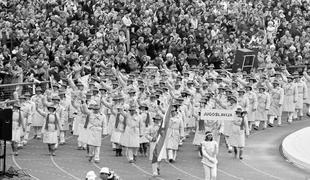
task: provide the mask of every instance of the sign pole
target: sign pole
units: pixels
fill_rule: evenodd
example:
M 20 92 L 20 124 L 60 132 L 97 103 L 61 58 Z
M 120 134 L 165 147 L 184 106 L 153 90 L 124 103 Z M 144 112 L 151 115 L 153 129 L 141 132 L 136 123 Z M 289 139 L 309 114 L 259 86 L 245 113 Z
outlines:
M 1 160 L 2 158 L 1 162 L 2 160 L 2 170 L 0 174 L 0 178 L 1 176 L 5 176 L 6 172 L 6 142 L 4 139 L 3 143 L 4 142 L 3 146 L 4 150 L 3 148 L 3 153 L 0 157 Z M 2 146 L 0 143 L 0 148 L 2 148 Z
M 4 140 L 4 145 L 3 158 L 3 169 L 2 172 L 4 176 L 6 173 L 6 140 Z

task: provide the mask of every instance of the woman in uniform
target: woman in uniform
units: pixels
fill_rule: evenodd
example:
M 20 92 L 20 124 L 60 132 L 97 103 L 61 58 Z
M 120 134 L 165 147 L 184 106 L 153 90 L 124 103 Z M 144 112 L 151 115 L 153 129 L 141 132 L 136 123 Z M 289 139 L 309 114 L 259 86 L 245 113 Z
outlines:
M 60 135 L 60 144 L 65 144 L 65 140 L 66 132 L 70 131 L 69 130 L 69 127 L 70 105 L 68 100 L 65 95 L 65 93 L 64 91 L 60 91 L 59 93 L 60 101 L 60 106 L 63 107 L 63 116 L 61 116 L 60 123 L 61 128 Z
M 33 113 L 32 126 L 34 130 L 34 137 L 38 139 L 41 139 L 41 132 L 44 121 L 44 117 L 43 117 L 36 111 Z M 43 111 L 43 100 L 42 102 L 43 97 L 42 92 L 44 91 L 40 88 L 42 87 L 37 87 L 35 91 L 36 93 L 33 97 L 32 95 L 31 101 L 34 102 L 35 105 L 37 105 L 39 110 Z M 37 108 L 36 106 L 35 108 Z
M 47 108 L 48 112 L 47 113 L 41 110 L 37 104 L 36 105 L 36 111 L 45 118 L 45 122 L 44 122 L 42 130 L 43 138 L 43 143 L 47 144 L 50 155 L 55 156 L 55 146 L 58 142 L 58 132 L 60 128 L 59 125 L 59 118 L 57 114 L 56 113 L 56 107 L 52 105 L 48 105 Z
M 307 87 L 304 81 L 301 81 L 301 79 L 300 75 L 296 73 L 294 77 L 295 81 L 295 84 L 297 88 L 297 101 L 295 107 L 295 112 L 293 116 L 293 119 L 297 120 L 298 117 L 300 121 L 301 120 L 303 116 L 303 106 L 305 99 L 306 101 L 307 95 Z
M 149 141 L 146 137 L 147 128 L 152 124 L 150 114 L 148 111 L 148 107 L 145 103 L 141 103 L 139 108 L 140 110 L 139 116 L 140 122 L 139 121 L 140 133 L 140 146 L 139 150 L 140 154 L 144 156 L 145 158 L 147 155 L 147 147 L 149 143 Z
M 251 131 L 255 121 L 255 113 L 257 109 L 257 96 L 255 92 L 253 90 L 252 86 L 248 84 L 248 85 L 245 86 L 246 92 L 245 96 L 248 98 L 249 102 L 247 112 L 247 117 L 249 124 L 249 131 Z
M 245 116 L 246 112 L 241 109 L 243 108 L 239 108 L 235 111 L 236 113 L 236 115 L 233 121 L 232 126 L 232 133 L 229 139 L 230 141 L 230 143 L 234 150 L 234 157 L 236 158 L 238 157 L 237 155 L 239 154 L 239 159 L 243 160 L 241 159 L 243 159 L 242 153 L 243 155 L 243 149 L 245 146 L 245 135 L 249 135 L 248 123 L 246 118 Z
M 78 137 L 77 142 L 78 140 L 78 150 L 85 150 L 87 147 L 87 132 L 85 128 L 84 127 L 87 115 L 84 113 L 83 112 L 82 104 L 87 104 L 88 104 L 88 100 L 84 102 L 85 95 L 84 97 L 73 97 L 72 101 L 72 105 L 76 110 L 76 116 L 74 122 L 76 124 L 74 130 L 74 135 L 77 135 Z M 89 105 L 89 110 L 91 110 L 91 108 Z M 81 104 L 77 104 L 77 103 L 81 103 Z
M 13 110 L 12 119 L 12 145 L 11 143 L 13 153 L 16 157 L 18 154 L 18 143 L 22 142 L 21 141 L 21 134 L 25 129 L 24 122 L 24 118 L 23 113 L 22 113 L 20 104 L 14 102 L 12 112 Z
M 288 82 L 283 85 L 284 93 L 283 108 L 283 112 L 289 113 L 288 114 L 288 123 L 292 123 L 293 119 L 293 114 L 295 111 L 295 104 L 297 101 L 297 88 L 294 83 L 293 81 L 293 77 L 292 76 L 288 76 L 287 78 Z
M 281 126 L 282 122 L 281 117 L 282 119 L 282 112 L 284 96 L 284 92 L 283 88 L 280 87 L 280 83 L 278 80 L 274 80 L 272 84 L 274 85 L 272 87 L 270 83 L 266 83 L 269 88 L 270 95 L 271 97 L 270 110 L 268 113 L 269 117 L 269 121 L 268 126 L 273 127 L 275 117 L 278 121 L 278 126 Z
M 230 121 L 226 121 L 222 123 L 224 124 L 223 132 L 228 150 L 229 153 L 231 153 L 233 148 L 232 147 L 230 144 L 230 140 L 229 139 L 232 133 L 232 122 Z M 218 105 L 224 109 L 236 111 L 235 110 L 240 107 L 238 104 L 237 98 L 235 96 L 231 96 L 227 98 L 229 103 L 226 105 L 227 104 L 222 104 L 220 100 L 216 99 L 215 100 Z
M 166 147 L 168 155 L 168 158 L 170 163 L 176 160 L 178 148 L 180 140 L 181 139 L 184 137 L 184 123 L 180 117 L 180 116 L 178 113 L 178 109 L 180 105 L 176 103 L 174 103 L 171 111 L 171 115 L 168 127 L 166 138 Z
M 270 108 L 270 97 L 269 93 L 266 92 L 266 88 L 264 86 L 260 86 L 258 87 L 257 100 L 258 104 L 257 106 L 257 110 L 255 114 L 255 125 L 254 129 L 257 130 L 258 130 L 261 121 L 262 123 L 263 121 L 263 129 L 266 129 L 267 127 L 267 122 L 268 118 L 267 115 Z
M 124 111 L 121 111 L 122 114 L 125 118 L 126 126 L 125 130 L 120 139 L 120 144 L 125 147 L 126 147 L 126 156 L 129 162 L 130 163 L 134 163 L 136 160 L 137 153 L 140 146 L 139 140 L 140 134 L 140 129 L 139 125 L 140 121 L 139 117 L 137 113 L 137 109 L 136 106 L 132 105 L 128 108 L 129 113 L 125 113 Z
M 121 113 L 122 108 L 123 104 L 123 97 L 120 95 L 116 95 L 113 99 L 113 105 L 110 104 L 103 99 L 102 98 L 101 103 L 111 111 L 111 115 L 109 119 L 108 126 L 111 130 L 111 136 L 112 148 L 115 149 L 115 156 L 122 156 L 122 145 L 120 144 L 120 140 L 122 135 L 124 132 L 126 127 L 126 123 L 125 118 Z
M 102 132 L 107 132 L 107 124 L 106 119 L 104 115 L 100 113 L 100 105 L 96 104 L 89 105 L 92 107 L 92 111 L 89 111 L 86 104 L 83 104 L 83 113 L 87 115 L 86 120 L 84 125 L 84 129 L 87 129 L 87 142 L 86 142 L 89 148 L 89 159 L 90 163 L 94 158 L 94 163 L 99 163 L 100 159 L 100 152 L 101 142 Z

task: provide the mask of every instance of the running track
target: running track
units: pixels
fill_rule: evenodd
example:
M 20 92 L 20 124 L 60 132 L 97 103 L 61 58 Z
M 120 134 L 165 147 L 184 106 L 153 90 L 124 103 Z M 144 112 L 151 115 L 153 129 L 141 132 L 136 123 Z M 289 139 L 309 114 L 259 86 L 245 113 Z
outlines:
M 37 180 L 78 180 L 83 179 L 89 170 L 94 170 L 97 174 L 102 166 L 107 166 L 115 171 L 125 180 L 142 180 L 155 179 L 151 177 L 151 165 L 147 158 L 142 157 L 138 157 L 136 164 L 129 164 L 125 157 L 115 157 L 109 142 L 109 137 L 103 139 L 101 150 L 101 161 L 99 164 L 89 163 L 86 157 L 85 151 L 76 150 L 76 137 L 68 137 L 66 145 L 60 146 L 55 157 L 51 157 L 47 155 L 47 147 L 39 140 L 31 140 L 27 146 L 20 150 L 20 155 L 16 157 L 11 156 L 10 149 L 7 157 L 8 167 L 12 166 L 16 168 L 21 168 L 26 170 Z M 310 126 L 310 120 L 307 118 L 302 121 L 295 122 L 291 125 L 284 124 L 283 127 L 279 127 L 269 128 L 263 131 L 257 131 L 248 138 L 246 143 L 247 147 L 244 154 L 244 160 L 240 161 L 232 158 L 232 154 L 228 154 L 224 145 L 221 143 L 220 150 L 218 172 L 218 180 L 304 180 L 310 178 L 310 174 L 293 166 L 284 159 L 280 154 L 279 147 L 283 139 L 289 134 L 306 126 Z M 191 145 L 192 138 L 188 138 L 181 148 L 178 154 L 177 162 L 171 164 L 164 162 L 161 165 L 161 176 L 156 179 L 161 180 L 203 180 L 203 169 L 195 147 Z

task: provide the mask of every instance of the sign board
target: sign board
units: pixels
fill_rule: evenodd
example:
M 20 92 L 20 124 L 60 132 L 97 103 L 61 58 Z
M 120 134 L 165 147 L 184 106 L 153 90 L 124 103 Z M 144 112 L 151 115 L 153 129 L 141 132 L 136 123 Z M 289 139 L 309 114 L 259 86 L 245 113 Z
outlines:
M 239 68 L 243 71 L 247 71 L 248 73 L 250 72 L 252 68 L 256 68 L 258 67 L 257 54 L 257 49 L 251 49 L 253 50 L 247 49 L 238 49 L 236 52 L 235 56 L 234 63 L 232 66 L 232 72 L 237 72 L 238 68 Z
M 202 110 L 201 115 L 201 119 L 205 120 L 222 121 L 233 121 L 234 119 L 235 114 L 234 110 L 217 109 L 212 109 L 210 110 Z

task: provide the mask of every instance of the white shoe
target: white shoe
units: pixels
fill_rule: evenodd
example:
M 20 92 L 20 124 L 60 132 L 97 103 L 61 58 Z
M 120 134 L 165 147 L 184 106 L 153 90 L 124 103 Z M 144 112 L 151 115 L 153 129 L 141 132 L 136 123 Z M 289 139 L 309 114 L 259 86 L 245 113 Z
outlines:
M 151 175 L 154 177 L 158 176 L 158 174 L 159 173 L 155 172 Z

